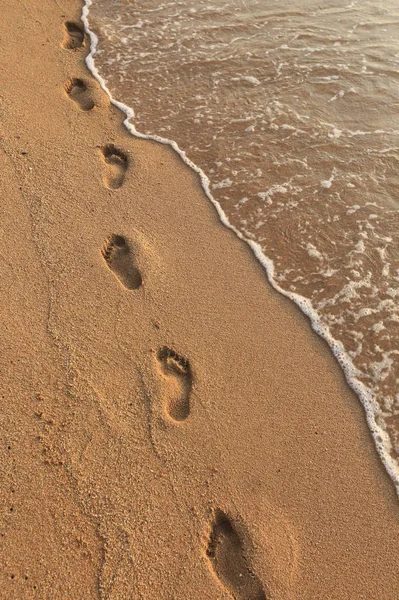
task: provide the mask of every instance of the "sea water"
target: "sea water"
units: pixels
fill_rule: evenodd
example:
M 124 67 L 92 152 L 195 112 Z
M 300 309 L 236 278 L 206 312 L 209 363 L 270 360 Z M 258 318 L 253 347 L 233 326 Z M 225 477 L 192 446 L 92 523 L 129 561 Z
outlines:
M 186 162 L 199 173 L 205 190 L 224 223 L 250 244 L 274 287 L 297 303 L 310 318 L 314 328 L 329 344 L 350 384 L 360 397 L 379 453 L 399 492 L 399 8 L 396 0 L 87 0 L 83 18 L 91 36 L 90 68 L 127 115 L 126 123 L 132 133 L 172 144 Z

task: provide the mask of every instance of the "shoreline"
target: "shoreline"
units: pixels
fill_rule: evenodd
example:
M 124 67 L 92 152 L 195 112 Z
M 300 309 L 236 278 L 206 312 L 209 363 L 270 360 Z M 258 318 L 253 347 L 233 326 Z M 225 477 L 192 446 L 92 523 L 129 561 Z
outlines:
M 113 97 L 105 81 L 96 67 L 94 58 L 98 42 L 98 38 L 94 31 L 90 30 L 89 17 L 92 0 L 84 0 L 84 4 L 82 16 L 83 23 L 90 40 L 90 51 L 86 58 L 87 67 L 99 84 L 109 97 L 112 104 L 127 116 L 123 121 L 124 126 L 135 137 L 160 143 L 170 147 L 175 151 L 182 161 L 198 175 L 205 195 L 216 211 L 222 224 L 232 231 L 238 238 L 249 246 L 254 256 L 260 263 L 264 269 L 268 282 L 278 293 L 292 301 L 304 314 L 309 320 L 312 328 L 325 342 L 339 365 L 349 386 L 357 396 L 365 411 L 366 419 L 378 453 L 383 464 L 394 484 L 399 497 L 399 474 L 397 462 L 390 456 L 391 441 L 387 432 L 378 423 L 378 417 L 381 410 L 373 394 L 359 378 L 359 373 L 351 358 L 344 348 L 343 343 L 333 337 L 308 298 L 285 289 L 279 285 L 275 277 L 275 269 L 273 260 L 266 255 L 258 242 L 245 237 L 229 220 L 221 205 L 213 196 L 211 190 L 211 182 L 203 170 L 189 159 L 186 154 L 174 140 L 154 135 L 141 134 L 136 128 L 133 121 L 134 117 L 134 109 Z
M 296 306 L 272 290 L 251 251 L 219 222 L 196 177 L 168 147 L 132 137 L 123 127 L 123 115 L 113 106 L 83 64 L 89 48 L 62 48 L 64 21 L 79 22 L 82 3 L 74 0 L 66 12 L 47 0 L 40 7 L 11 1 L 5 9 L 4 49 L 3 134 L 3 253 L 1 267 L 5 291 L 3 303 L 3 497 L 6 508 L 2 521 L 2 586 L 8 598 L 155 598 L 232 598 L 263 597 L 394 600 L 399 584 L 395 557 L 399 539 L 398 507 L 395 490 L 377 455 L 359 400 L 348 387 L 337 363 Z M 245 574 L 245 564 L 256 577 L 257 590 Z M 244 584 L 237 583 L 239 570 L 244 571 Z M 19 62 L 21 46 L 29 59 Z

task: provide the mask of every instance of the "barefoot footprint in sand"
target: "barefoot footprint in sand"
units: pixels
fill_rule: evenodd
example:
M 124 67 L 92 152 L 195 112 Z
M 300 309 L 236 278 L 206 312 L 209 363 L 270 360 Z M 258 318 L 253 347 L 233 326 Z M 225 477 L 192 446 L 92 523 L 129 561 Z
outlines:
M 163 347 L 158 352 L 157 357 L 160 369 L 165 380 L 165 388 L 164 399 L 165 409 L 169 417 L 174 421 L 183 421 L 190 415 L 190 396 L 193 382 L 193 378 L 189 361 L 167 347 Z
M 225 588 L 229 591 L 235 600 L 268 600 L 264 589 L 259 579 L 251 569 L 245 556 L 243 550 L 243 542 L 236 528 L 230 518 L 222 510 L 216 510 L 214 517 L 209 538 L 206 554 L 216 575 Z
M 83 79 L 77 78 L 71 78 L 65 85 L 65 90 L 70 99 L 78 105 L 82 111 L 90 111 L 95 107 L 95 103 L 92 97 L 92 93 L 88 86 Z
M 84 45 L 84 32 L 83 27 L 76 23 L 71 21 L 66 21 L 64 24 L 65 32 L 64 39 L 62 43 L 62 47 L 68 49 L 78 49 Z
M 110 144 L 101 149 L 101 153 L 104 164 L 104 176 L 103 178 L 105 186 L 109 189 L 119 189 L 123 184 L 128 166 L 128 156 L 122 151 L 117 148 L 114 145 Z
M 101 251 L 103 257 L 109 268 L 114 274 L 125 288 L 129 290 L 137 290 L 142 284 L 142 277 L 140 272 L 135 263 L 134 255 L 128 242 L 124 236 L 112 234 L 106 241 Z

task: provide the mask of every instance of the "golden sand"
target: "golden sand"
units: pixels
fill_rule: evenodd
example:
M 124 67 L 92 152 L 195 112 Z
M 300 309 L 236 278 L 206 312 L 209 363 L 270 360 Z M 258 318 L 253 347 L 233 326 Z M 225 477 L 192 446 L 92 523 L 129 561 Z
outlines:
M 169 148 L 133 138 L 122 125 L 123 115 L 114 108 L 84 65 L 88 42 L 81 45 L 79 0 L 10 0 L 2 7 L 1 58 L 1 283 L 1 445 L 0 600 L 132 600 L 264 600 L 396 600 L 399 596 L 397 557 L 399 526 L 397 497 L 375 451 L 358 398 L 349 389 L 337 364 L 296 307 L 274 293 L 248 247 L 221 225 L 197 178 Z

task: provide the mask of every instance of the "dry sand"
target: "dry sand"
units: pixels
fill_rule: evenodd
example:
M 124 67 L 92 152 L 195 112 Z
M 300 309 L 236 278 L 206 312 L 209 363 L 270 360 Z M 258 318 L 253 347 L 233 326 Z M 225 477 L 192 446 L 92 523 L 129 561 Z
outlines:
M 399 536 L 399 508 L 393 485 L 380 464 L 359 403 L 330 353 L 295 306 L 273 292 L 250 250 L 219 222 L 196 177 L 169 148 L 132 138 L 122 125 L 122 118 L 84 66 L 87 45 L 77 49 L 65 47 L 79 45 L 79 27 L 65 34 L 64 21 L 78 22 L 82 4 L 77 0 L 9 0 L 2 5 L 1 52 L 1 283 L 1 445 L 0 600 L 133 600 L 265 600 L 398 600 L 399 594 L 397 559 Z

